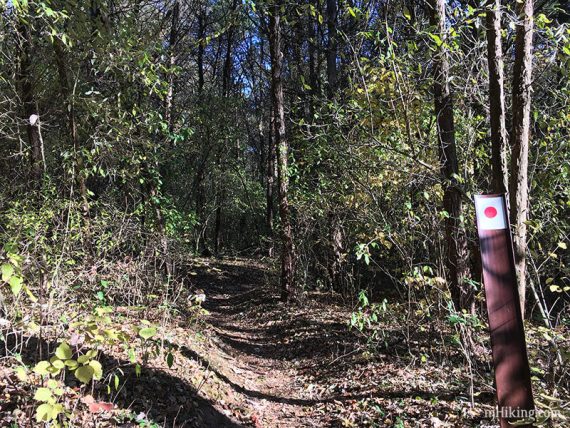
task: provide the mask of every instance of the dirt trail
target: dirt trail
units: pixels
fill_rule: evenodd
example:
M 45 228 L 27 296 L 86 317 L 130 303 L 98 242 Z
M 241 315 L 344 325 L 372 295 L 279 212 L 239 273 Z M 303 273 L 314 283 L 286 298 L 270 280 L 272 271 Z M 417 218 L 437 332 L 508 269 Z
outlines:
M 346 327 L 347 311 L 332 302 L 330 296 L 325 294 L 315 295 L 301 307 L 289 307 L 278 301 L 279 291 L 274 285 L 275 280 L 263 264 L 250 261 L 236 260 L 220 262 L 206 261 L 196 268 L 195 285 L 204 290 L 207 297 L 204 306 L 208 311 L 209 339 L 206 350 L 207 363 L 220 379 L 234 391 L 230 395 L 234 407 L 241 408 L 246 417 L 245 423 L 260 427 L 320 426 L 326 424 L 324 415 L 317 412 L 317 407 L 328 400 L 305 382 L 307 374 L 317 367 L 326 365 L 350 351 L 349 346 L 352 338 Z
M 199 406 L 202 412 L 197 427 L 234 427 L 238 426 L 269 427 L 434 427 L 475 426 L 484 407 L 491 409 L 492 392 L 483 382 L 476 385 L 481 405 L 476 412 L 470 409 L 468 393 L 469 373 L 463 368 L 457 349 L 433 346 L 427 330 L 417 327 L 411 328 L 407 341 L 402 340 L 404 328 L 392 319 L 381 328 L 388 346 L 369 352 L 364 339 L 346 327 L 350 316 L 350 305 L 329 293 L 312 292 L 302 305 L 286 305 L 279 300 L 278 280 L 264 264 L 250 259 L 219 260 L 201 259 L 192 263 L 193 285 L 207 295 L 204 307 L 208 311 L 199 341 L 194 336 L 178 346 L 187 363 L 199 363 L 202 380 L 191 382 L 208 406 Z M 425 356 L 423 361 L 416 356 Z
M 71 426 L 169 427 L 230 428 L 247 427 L 263 428 L 284 427 L 438 427 L 464 427 L 494 424 L 483 416 L 494 409 L 489 357 L 482 352 L 473 363 L 480 364 L 473 381 L 448 325 L 423 318 L 409 319 L 406 306 L 389 296 L 389 312 L 377 319 L 379 341 L 374 348 L 362 337 L 347 328 L 351 306 L 330 293 L 311 292 L 302 305 L 286 305 L 279 301 L 278 280 L 270 267 L 253 259 L 227 259 L 221 260 L 192 258 L 187 269 L 192 286 L 181 288 L 179 298 L 170 307 L 147 307 L 144 317 L 161 324 L 160 350 L 145 361 L 141 375 L 119 346 L 102 354 L 103 367 L 121 368 L 121 387 L 109 396 L 107 385 L 102 382 L 92 394 L 99 400 L 112 402 L 116 410 L 106 413 L 92 413 L 82 404 Z M 29 385 L 24 383 L 18 391 L 14 370 L 0 368 L 0 392 L 9 385 L 12 397 L 30 396 Z M 204 307 L 210 314 L 196 318 L 196 307 L 186 302 L 201 289 L 206 296 Z M 120 324 L 138 325 L 143 315 L 138 311 L 120 313 Z M 18 404 L 15 400 L 10 407 L 0 407 L 0 426 L 3 412 L 9 416 Z M 468 396 L 472 380 L 476 397 Z M 77 405 L 82 399 L 78 393 L 72 398 Z M 31 357 L 23 355 L 28 365 L 35 363 Z M 433 337 L 434 330 L 440 333 L 442 338 Z M 470 405 L 472 397 L 476 402 L 476 408 Z

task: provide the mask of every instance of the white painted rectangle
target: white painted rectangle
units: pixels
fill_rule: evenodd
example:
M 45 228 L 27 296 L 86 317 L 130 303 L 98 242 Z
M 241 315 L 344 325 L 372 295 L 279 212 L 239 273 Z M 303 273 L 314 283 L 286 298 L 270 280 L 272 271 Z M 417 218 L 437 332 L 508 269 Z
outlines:
M 507 220 L 507 216 L 504 209 L 503 197 L 484 197 L 479 195 L 475 195 L 475 203 L 477 223 L 480 230 L 499 230 L 508 228 Z

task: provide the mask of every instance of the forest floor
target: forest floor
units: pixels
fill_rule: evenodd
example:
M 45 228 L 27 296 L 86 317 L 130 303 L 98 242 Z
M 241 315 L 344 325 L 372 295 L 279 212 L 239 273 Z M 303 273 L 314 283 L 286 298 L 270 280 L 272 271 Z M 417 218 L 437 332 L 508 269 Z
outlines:
M 476 411 L 469 407 L 469 375 L 461 363 L 456 368 L 440 363 L 422 361 L 406 346 L 400 343 L 384 351 L 370 353 L 363 338 L 347 327 L 352 308 L 337 295 L 320 292 L 309 293 L 302 305 L 288 306 L 279 301 L 278 280 L 263 263 L 249 259 L 218 260 L 203 259 L 194 261 L 194 285 L 206 294 L 204 307 L 209 312 L 197 335 L 178 335 L 178 350 L 175 367 L 191 367 L 189 374 L 194 388 L 190 396 L 201 398 L 193 416 L 178 413 L 177 426 L 231 427 L 236 426 L 270 427 L 379 426 L 414 427 L 476 426 L 484 410 L 492 410 L 492 393 L 490 387 L 479 386 L 477 400 L 482 403 Z M 390 326 L 396 332 L 401 326 Z M 416 343 L 418 349 L 426 344 Z
M 145 317 L 160 324 L 160 343 L 171 350 L 173 358 L 168 365 L 163 351 L 143 365 L 141 374 L 118 350 L 109 349 L 102 360 L 104 367 L 120 367 L 124 377 L 116 393 L 103 382 L 89 391 L 72 385 L 66 393 L 67 407 L 75 409 L 69 421 L 70 426 L 177 427 L 361 427 L 456 427 L 491 425 L 492 421 L 483 419 L 484 412 L 493 410 L 493 393 L 488 353 L 480 352 L 478 374 L 471 374 L 457 347 L 442 345 L 440 326 L 428 329 L 415 325 L 402 326 L 390 320 L 383 330 L 386 346 L 371 350 L 363 336 L 348 326 L 353 307 L 338 295 L 327 292 L 309 292 L 300 305 L 287 305 L 279 301 L 278 279 L 266 263 L 252 259 L 191 259 L 189 269 L 193 292 L 206 294 L 203 306 L 208 312 L 199 322 L 188 320 L 190 315 L 181 309 L 166 317 L 163 308 L 146 309 Z M 0 404 L 0 422 L 7 426 L 20 420 L 20 427 L 29 426 L 24 421 L 33 419 L 34 403 L 23 399 L 33 395 L 33 390 L 19 385 L 13 372 L 0 367 L 0 396 L 8 404 Z M 131 319 L 123 319 L 118 323 L 124 326 L 136 323 L 142 314 L 134 314 Z M 94 404 L 92 395 L 111 404 L 107 408 Z

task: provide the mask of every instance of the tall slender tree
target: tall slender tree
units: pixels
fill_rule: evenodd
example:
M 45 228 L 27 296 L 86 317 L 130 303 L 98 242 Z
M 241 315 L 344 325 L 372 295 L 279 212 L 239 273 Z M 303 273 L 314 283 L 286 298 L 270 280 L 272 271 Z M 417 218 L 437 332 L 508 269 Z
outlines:
M 175 68 L 177 64 L 177 55 L 176 46 L 178 42 L 178 32 L 180 9 L 180 5 L 178 0 L 175 0 L 170 13 L 171 15 L 171 23 L 168 46 L 170 72 L 168 76 L 168 87 L 165 102 L 165 119 L 168 125 L 169 131 L 173 131 L 174 122 L 172 116 L 174 94 L 175 88 Z
M 326 0 L 327 26 L 327 68 L 328 94 L 330 98 L 333 95 L 337 82 L 337 8 L 338 10 L 337 0 Z
M 492 183 L 493 191 L 500 193 L 506 193 L 508 186 L 507 159 L 507 139 L 504 82 L 504 70 L 501 33 L 501 0 L 488 0 L 486 12 L 487 54 L 489 77 L 489 97 L 492 151 Z
M 269 23 L 269 37 L 271 57 L 271 70 L 272 98 L 274 117 L 274 129 L 275 147 L 277 152 L 278 189 L 282 247 L 281 258 L 281 276 L 282 300 L 289 301 L 296 298 L 294 279 L 295 271 L 295 263 L 292 224 L 288 196 L 289 179 L 288 174 L 288 165 L 289 145 L 286 133 L 282 71 L 283 65 L 281 18 L 282 0 L 275 0 L 271 5 Z
M 233 65 L 233 54 L 235 26 L 231 21 L 226 34 L 226 49 L 222 71 L 222 97 L 228 99 L 230 95 L 230 89 Z M 222 208 L 225 197 L 225 193 L 221 177 L 218 177 L 216 183 L 215 210 L 214 233 L 213 240 L 214 254 L 218 255 L 220 250 L 221 242 L 222 220 Z M 223 148 L 218 148 L 216 156 L 216 163 L 221 176 L 222 168 L 222 150 L 228 150 L 229 141 L 226 137 Z M 237 9 L 237 0 L 233 0 L 230 12 L 230 20 L 234 20 L 234 15 Z
M 37 185 L 41 185 L 42 174 L 45 167 L 43 151 L 43 145 L 39 126 L 40 126 L 36 95 L 36 80 L 33 75 L 33 60 L 32 33 L 31 24 L 21 17 L 17 29 L 19 48 L 19 58 L 18 81 L 23 108 L 24 121 L 27 123 L 27 135 L 28 143 L 31 149 L 31 166 L 32 178 Z M 25 19 L 32 20 L 33 18 L 31 15 Z
M 468 258 L 468 251 L 466 235 L 461 220 L 463 213 L 461 194 L 457 178 L 459 173 L 455 134 L 453 100 L 450 85 L 450 70 L 446 45 L 446 0 L 432 0 L 431 23 L 441 41 L 437 47 L 433 62 L 433 85 L 440 167 L 444 189 L 443 205 L 447 214 L 445 229 L 447 254 L 446 261 L 452 297 L 456 307 L 473 310 L 473 292 L 465 281 L 468 274 L 468 267 L 466 262 Z
M 526 289 L 526 270 L 527 222 L 529 215 L 528 155 L 529 151 L 530 130 L 531 90 L 532 69 L 533 25 L 533 0 L 524 0 L 516 3 L 516 8 L 518 19 L 516 26 L 515 57 L 513 72 L 512 99 L 512 129 L 510 143 L 512 148 L 511 171 L 509 186 L 510 200 L 510 214 L 514 227 L 513 239 L 519 298 L 521 306 L 521 312 L 524 316 Z
M 73 157 L 75 176 L 81 199 L 82 207 L 82 213 L 84 224 L 84 235 L 86 248 L 91 255 L 93 253 L 91 233 L 90 232 L 90 210 L 87 185 L 85 177 L 83 159 L 80 153 L 80 146 L 73 93 L 68 71 L 68 62 L 65 47 L 60 39 L 55 39 L 53 45 L 61 95 L 65 104 L 65 109 L 67 113 L 67 124 L 69 132 L 69 137 L 73 151 Z
M 273 246 L 274 224 L 274 196 L 275 174 L 275 157 L 274 130 L 275 129 L 274 122 L 274 116 L 273 111 L 269 114 L 269 121 L 267 143 L 266 175 L 266 224 L 270 240 L 271 240 L 268 252 L 269 257 L 273 256 L 274 244 Z

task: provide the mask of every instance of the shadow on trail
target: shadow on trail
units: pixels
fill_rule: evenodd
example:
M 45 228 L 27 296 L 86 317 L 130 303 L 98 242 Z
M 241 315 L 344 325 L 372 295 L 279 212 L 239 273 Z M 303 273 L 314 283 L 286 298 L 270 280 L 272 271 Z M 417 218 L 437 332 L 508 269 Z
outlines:
M 214 326 L 219 345 L 226 353 L 239 360 L 253 358 L 252 366 L 267 362 L 276 367 L 296 362 L 296 369 L 317 370 L 341 376 L 346 365 L 355 363 L 343 360 L 343 356 L 348 355 L 359 349 L 365 349 L 365 340 L 350 331 L 345 323 L 339 322 L 338 317 L 334 312 L 340 303 L 334 301 L 330 294 L 315 294 L 302 306 L 287 306 L 279 301 L 279 289 L 267 285 L 267 275 L 262 267 L 234 265 L 223 261 L 215 264 L 219 269 L 201 267 L 197 268 L 196 285 L 205 291 L 207 297 L 204 306 L 211 314 L 207 322 Z M 445 388 L 427 391 L 418 389 L 406 390 L 391 389 L 387 390 L 376 389 L 372 392 L 368 390 L 345 391 L 336 394 L 332 392 L 318 398 L 301 397 L 302 393 L 277 394 L 246 388 L 211 366 L 207 359 L 185 346 L 179 350 L 188 358 L 194 359 L 215 372 L 217 376 L 239 393 L 248 397 L 277 403 L 301 406 L 313 406 L 318 404 L 375 398 L 398 399 L 419 397 L 428 400 L 435 399 L 452 401 L 464 393 L 463 389 L 453 389 Z
M 214 372 L 220 379 L 230 386 L 237 392 L 251 398 L 261 399 L 277 403 L 304 406 L 311 406 L 317 404 L 340 402 L 378 397 L 394 399 L 419 397 L 428 400 L 436 397 L 442 400 L 454 400 L 462 391 L 422 391 L 418 390 L 408 391 L 378 391 L 374 394 L 368 393 L 344 395 L 338 395 L 325 398 L 315 399 L 292 398 L 288 397 L 281 397 L 259 391 L 248 389 L 238 384 L 216 369 L 211 366 L 208 360 L 189 348 L 183 346 L 179 348 L 181 352 L 186 358 L 193 359 L 200 362 L 203 366 Z
M 315 319 L 315 314 L 308 308 L 288 306 L 279 301 L 278 289 L 265 286 L 266 273 L 263 269 L 250 266 L 236 266 L 220 263 L 221 270 L 198 268 L 197 286 L 204 290 L 207 297 L 204 306 L 210 313 L 209 323 L 217 329 L 217 337 L 231 355 L 235 352 L 265 359 L 288 361 L 309 360 L 317 358 L 333 358 L 339 354 L 353 348 L 359 339 L 350 332 L 344 324 L 335 321 Z

